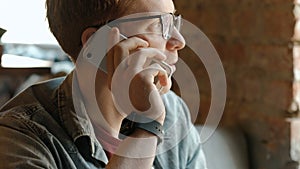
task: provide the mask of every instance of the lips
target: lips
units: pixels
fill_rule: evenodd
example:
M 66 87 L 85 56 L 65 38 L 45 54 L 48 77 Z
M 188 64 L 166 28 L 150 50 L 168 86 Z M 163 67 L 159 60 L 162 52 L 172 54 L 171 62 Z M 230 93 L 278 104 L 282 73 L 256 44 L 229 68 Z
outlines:
M 167 53 L 165 53 L 167 57 L 168 58 L 164 61 L 167 63 L 171 66 L 174 71 L 176 70 L 176 64 L 178 60 L 178 56 L 177 52 L 168 51 L 164 51 Z

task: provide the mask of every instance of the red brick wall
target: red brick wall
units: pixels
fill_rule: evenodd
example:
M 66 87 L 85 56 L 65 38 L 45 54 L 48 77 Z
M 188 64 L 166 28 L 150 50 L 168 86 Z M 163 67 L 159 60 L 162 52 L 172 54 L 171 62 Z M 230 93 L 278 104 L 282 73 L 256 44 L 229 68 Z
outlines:
M 286 120 L 290 115 L 287 111 L 293 99 L 293 56 L 291 39 L 294 33 L 295 19 L 293 12 L 294 5 L 294 1 L 290 0 L 180 0 L 174 0 L 178 11 L 184 18 L 196 25 L 207 35 L 214 45 L 218 52 L 223 63 L 227 80 L 227 101 L 222 121 L 222 125 L 236 125 L 242 128 L 246 135 L 249 148 L 250 166 L 251 169 L 279 169 L 296 168 L 296 163 L 291 160 L 290 155 L 290 123 Z M 199 78 L 199 82 L 201 97 L 200 115 L 198 117 L 197 122 L 202 124 L 205 119 L 205 113 L 208 113 L 210 98 L 210 85 L 205 70 L 202 65 L 198 67 L 199 62 L 195 62 L 192 57 L 183 59 L 190 63 Z M 184 56 L 189 51 L 184 51 L 180 53 Z

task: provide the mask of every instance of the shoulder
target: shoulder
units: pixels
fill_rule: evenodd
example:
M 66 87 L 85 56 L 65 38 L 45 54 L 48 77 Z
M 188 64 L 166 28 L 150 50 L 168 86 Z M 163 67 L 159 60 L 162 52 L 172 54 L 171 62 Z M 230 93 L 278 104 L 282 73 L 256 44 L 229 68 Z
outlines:
M 197 131 L 193 123 L 195 119 L 191 119 L 191 113 L 188 106 L 187 105 L 183 99 L 174 93 L 174 92 L 171 91 L 166 94 L 162 96 L 162 98 L 164 102 L 166 110 L 166 114 L 165 127 L 168 130 L 170 130 L 176 133 L 180 133 L 181 136 L 184 137 L 188 134 L 193 138 L 195 142 L 199 142 L 199 136 Z
M 5 163 L 0 164 L 0 168 L 16 168 L 20 167 L 29 168 L 33 168 L 38 165 L 42 167 L 48 168 L 51 163 L 51 166 L 55 166 L 55 162 L 51 156 L 49 149 L 44 145 L 46 145 L 43 141 L 47 134 L 43 126 L 38 124 L 32 120 L 32 116 L 31 115 L 38 111 L 35 106 L 31 105 L 25 105 L 23 106 L 15 107 L 6 111 L 1 113 L 0 120 L 0 149 L 4 151 L 0 151 L 0 161 L 5 161 Z M 32 158 L 32 164 L 27 162 Z M 19 163 L 14 163 L 16 159 Z
M 26 105 L 37 103 L 39 103 L 41 99 L 41 97 L 38 97 L 42 94 L 47 94 L 47 97 L 43 97 L 46 98 L 51 98 L 49 97 L 51 93 L 54 93 L 54 91 L 62 82 L 64 78 L 56 78 L 54 79 L 53 79 L 41 82 L 33 85 L 29 87 L 23 91 L 19 93 L 0 108 L 0 112 L 19 107 L 23 107 L 21 106 Z
M 171 91 L 166 94 L 162 96 L 165 105 L 166 111 L 166 118 L 164 124 L 165 135 L 164 136 L 164 141 L 159 145 L 158 150 L 158 155 L 159 153 L 158 159 L 162 165 L 166 168 L 185 168 L 190 164 L 190 159 L 194 159 L 192 163 L 199 160 L 200 160 L 202 164 L 202 157 L 198 157 L 195 153 L 201 150 L 200 139 L 199 135 L 192 122 L 190 112 L 188 108 L 183 99 L 176 95 L 174 92 Z M 169 162 L 169 156 L 172 156 L 173 160 Z M 195 167 L 202 169 L 204 167 Z
M 38 136 L 44 134 L 44 130 L 36 121 L 36 114 L 40 114 L 39 116 L 46 113 L 42 113 L 45 111 L 41 105 L 37 103 L 32 103 L 34 104 L 26 104 L 18 106 L 13 107 L 5 111 L 1 112 L 0 117 L 0 132 L 7 129 L 4 128 L 9 128 L 10 130 L 8 131 L 13 131 L 17 133 L 23 134 L 32 135 L 32 134 Z M 1 135 L 3 136 L 9 133 L 2 133 Z
M 189 139 L 195 139 L 194 142 L 198 142 L 199 141 L 199 137 L 197 132 L 194 127 L 193 122 L 192 123 L 190 112 L 188 107 L 182 99 L 173 92 L 169 92 L 163 96 L 163 100 L 165 105 L 166 111 L 166 118 L 164 123 L 164 127 L 166 136 L 171 138 L 172 137 L 176 136 L 178 140 L 177 139 L 177 143 L 178 143 L 188 135 Z M 174 139 L 171 140 L 174 141 Z
M 33 133 L 37 135 L 41 135 L 44 130 L 44 120 L 51 121 L 53 116 L 49 115 L 55 112 L 48 112 L 45 106 L 47 104 L 48 108 L 55 100 L 55 96 L 54 91 L 61 82 L 63 80 L 59 78 L 42 82 L 33 85 L 21 92 L 5 104 L 0 110 L 0 125 L 3 129 L 4 126 L 17 131 L 28 133 L 28 134 Z M 42 96 L 43 94 L 47 94 L 47 97 Z

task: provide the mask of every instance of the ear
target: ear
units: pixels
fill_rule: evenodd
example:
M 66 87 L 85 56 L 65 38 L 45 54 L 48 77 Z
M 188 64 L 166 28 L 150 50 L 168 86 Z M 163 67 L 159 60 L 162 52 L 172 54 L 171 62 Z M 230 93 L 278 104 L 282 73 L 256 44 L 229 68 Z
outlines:
M 81 41 L 83 45 L 87 42 L 90 37 L 97 31 L 97 29 L 92 27 L 88 27 L 90 28 L 85 29 L 82 34 L 81 37 Z

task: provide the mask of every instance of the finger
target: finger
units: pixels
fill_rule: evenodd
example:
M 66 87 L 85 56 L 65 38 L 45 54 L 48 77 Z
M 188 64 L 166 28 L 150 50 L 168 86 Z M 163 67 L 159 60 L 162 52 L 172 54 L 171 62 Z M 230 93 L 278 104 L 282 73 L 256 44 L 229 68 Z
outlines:
M 114 72 L 114 50 L 112 48 L 115 44 L 119 42 L 119 31 L 116 27 L 112 28 L 109 34 L 108 47 L 109 51 L 107 53 L 107 71 L 108 79 L 107 81 L 109 89 L 111 89 L 111 82 L 112 76 Z
M 171 78 L 167 78 L 167 82 L 165 86 L 160 86 L 160 88 L 158 88 L 160 94 L 164 94 L 168 92 L 171 88 L 172 84 Z
M 140 38 L 136 37 L 132 37 L 132 38 L 127 39 L 121 42 L 117 45 L 114 48 L 114 68 L 116 69 L 123 60 L 128 57 L 131 52 L 136 50 L 140 48 L 145 48 L 149 46 L 148 42 Z
M 167 86 L 168 84 L 168 79 L 169 79 L 166 73 L 161 73 L 160 71 L 158 75 L 158 80 L 161 86 Z
M 154 59 L 160 61 L 162 61 L 166 59 L 167 58 L 165 54 L 158 50 L 154 48 L 142 48 L 140 49 L 131 55 L 128 59 L 128 65 L 132 67 L 135 67 L 140 69 L 144 67 L 149 60 L 153 60 Z
M 167 77 L 167 72 L 158 64 L 153 64 L 145 68 L 137 74 L 140 74 L 143 78 L 144 76 L 144 79 L 150 83 L 154 84 L 155 82 L 155 78 L 157 77 L 158 82 L 160 79 L 158 78 L 160 78 L 165 82 L 167 81 L 163 78 L 166 77 L 167 79 L 168 75 Z
M 128 39 L 127 39 L 120 42 L 120 43 L 113 47 L 113 61 L 113 65 L 111 68 L 111 72 L 109 76 L 109 82 L 108 84 L 110 89 L 111 84 L 111 80 L 114 73 L 118 66 L 123 66 L 118 68 L 122 69 L 123 68 L 124 70 L 127 65 L 126 61 L 122 63 L 123 60 L 129 56 L 130 51 L 135 50 L 142 47 L 148 47 L 148 42 L 137 37 L 133 37 Z
M 142 77 L 143 77 L 144 81 L 149 84 L 153 84 L 152 85 L 145 85 L 149 87 L 152 86 L 153 85 L 153 87 L 157 89 L 157 90 L 160 94 L 164 94 L 168 92 L 170 89 L 172 85 L 172 83 L 171 78 L 169 78 L 166 72 L 166 71 L 161 68 L 152 67 L 148 67 L 140 72 L 139 71 L 139 76 Z M 154 82 L 155 77 L 157 77 L 158 81 Z M 149 88 L 148 90 L 153 90 L 153 88 L 151 87 L 152 89 Z
M 154 78 L 149 78 L 151 79 L 155 79 L 156 76 L 157 80 L 156 81 L 154 80 L 150 82 L 155 83 L 156 87 L 161 95 L 169 91 L 171 87 L 172 83 L 169 77 L 168 76 L 167 71 L 162 68 L 158 63 L 154 63 L 146 68 L 147 69 L 157 70 L 157 72 L 152 72 L 152 76 L 154 76 Z
M 117 27 L 113 27 L 109 33 L 108 45 L 108 49 L 110 49 L 114 47 L 120 40 L 120 33 L 118 28 Z
M 111 87 L 111 83 L 112 77 L 115 71 L 118 67 L 121 62 L 127 57 L 132 50 L 135 50 L 142 47 L 148 47 L 148 42 L 140 38 L 136 37 L 131 37 L 133 38 L 126 39 L 120 42 L 119 43 L 120 39 L 115 39 L 115 41 L 111 44 L 115 44 L 117 45 L 113 46 L 109 52 L 110 57 L 109 61 L 108 70 L 108 85 L 110 89 Z M 113 34 L 119 38 L 120 36 L 119 30 L 116 28 L 111 29 L 115 31 L 116 32 L 112 32 Z M 116 40 L 117 42 L 117 43 L 115 42 Z

